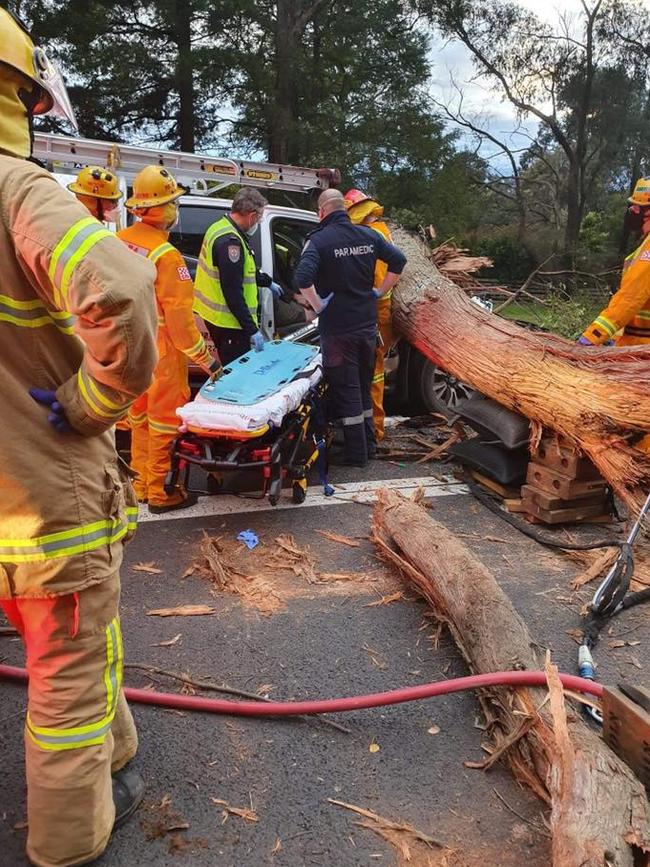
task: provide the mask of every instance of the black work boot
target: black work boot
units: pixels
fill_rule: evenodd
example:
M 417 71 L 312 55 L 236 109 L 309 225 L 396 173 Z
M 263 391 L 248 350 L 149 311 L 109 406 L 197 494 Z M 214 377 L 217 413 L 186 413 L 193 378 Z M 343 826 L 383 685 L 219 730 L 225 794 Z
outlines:
M 133 769 L 123 768 L 112 776 L 113 799 L 115 806 L 115 817 L 113 830 L 117 829 L 127 821 L 135 811 L 143 799 L 145 791 L 145 784 L 141 775 Z
M 124 824 L 133 814 L 143 799 L 145 791 L 144 779 L 134 770 L 126 767 L 112 774 L 112 791 L 115 808 L 115 817 L 112 832 Z M 104 856 L 106 852 L 106 848 L 100 855 L 89 861 L 81 862 L 85 867 L 106 863 Z M 111 845 L 109 840 L 107 847 Z
M 190 507 L 196 504 L 198 500 L 198 494 L 194 493 L 187 493 L 183 499 L 172 502 L 168 504 L 154 505 L 150 503 L 148 504 L 149 512 L 155 514 L 161 514 Z

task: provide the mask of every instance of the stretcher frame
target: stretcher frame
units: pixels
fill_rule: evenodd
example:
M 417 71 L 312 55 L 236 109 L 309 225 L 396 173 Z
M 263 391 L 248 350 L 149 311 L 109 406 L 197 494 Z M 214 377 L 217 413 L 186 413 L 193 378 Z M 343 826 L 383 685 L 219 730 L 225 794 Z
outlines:
M 297 408 L 286 415 L 281 426 L 275 428 L 265 425 L 254 431 L 188 429 L 175 438 L 171 447 L 171 465 L 165 481 L 165 490 L 169 493 L 175 491 L 180 483 L 188 491 L 196 490 L 189 487 L 189 476 L 192 465 L 210 474 L 260 469 L 262 481 L 261 497 L 268 496 L 269 503 L 274 506 L 278 504 L 284 480 L 289 479 L 292 484 L 292 501 L 297 504 L 302 503 L 306 497 L 309 472 L 319 458 L 320 452 L 317 443 L 326 437 L 324 426 L 314 417 L 321 414 L 318 409 L 326 388 L 322 381 L 310 388 Z M 207 493 L 220 493 L 214 486 Z

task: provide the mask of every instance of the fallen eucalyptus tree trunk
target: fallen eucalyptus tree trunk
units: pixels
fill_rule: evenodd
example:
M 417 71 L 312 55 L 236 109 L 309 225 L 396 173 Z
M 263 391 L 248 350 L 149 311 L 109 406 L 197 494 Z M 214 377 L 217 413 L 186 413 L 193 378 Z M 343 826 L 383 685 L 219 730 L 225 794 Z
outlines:
M 567 719 L 559 719 L 544 690 L 492 688 L 483 692 L 482 701 L 494 740 L 488 764 L 500 757 L 508 763 L 516 777 L 551 805 L 553 867 L 636 867 L 650 863 L 650 807 L 642 783 L 570 706 Z M 374 511 L 373 538 L 384 557 L 395 564 L 448 625 L 455 641 L 474 673 L 508 670 L 537 670 L 544 667 L 535 650 L 536 644 L 511 603 L 486 567 L 448 530 L 432 518 L 422 506 L 392 491 L 382 490 Z
M 395 227 L 392 238 L 408 257 L 407 267 L 393 294 L 393 317 L 395 328 L 435 364 L 511 409 L 571 439 L 592 460 L 617 493 L 635 512 L 640 508 L 650 487 L 650 456 L 633 446 L 650 428 L 650 347 L 592 348 L 579 346 L 557 336 L 530 331 L 478 307 L 462 290 L 439 272 L 429 259 L 429 249 L 416 235 Z

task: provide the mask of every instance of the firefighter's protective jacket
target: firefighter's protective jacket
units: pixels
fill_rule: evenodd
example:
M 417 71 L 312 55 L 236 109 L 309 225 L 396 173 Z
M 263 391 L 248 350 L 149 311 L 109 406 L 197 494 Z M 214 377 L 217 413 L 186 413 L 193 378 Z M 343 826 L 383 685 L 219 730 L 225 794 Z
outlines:
M 626 258 L 619 290 L 615 293 L 606 307 L 584 332 L 584 337 L 597 346 L 612 339 L 617 332 L 623 329 L 623 333 L 615 342 L 620 346 L 650 343 L 650 233 L 637 249 Z
M 196 363 L 208 369 L 213 360 L 195 322 L 193 313 L 194 291 L 191 276 L 182 255 L 168 240 L 169 232 L 142 222 L 138 222 L 118 232 L 118 236 L 134 252 L 152 262 L 156 267 L 155 293 L 158 311 L 158 349 L 161 356 L 165 353 L 170 345 Z
M 2 410 L 0 414 L 0 598 L 69 594 L 113 576 L 122 558 L 122 541 L 134 530 L 136 511 L 130 484 L 119 474 L 112 428 L 139 394 L 149 386 L 156 361 L 156 314 L 153 291 L 155 270 L 151 263 L 135 255 L 97 221 L 44 170 L 31 163 L 0 154 L 0 342 Z M 28 394 L 31 387 L 55 390 L 74 432 L 58 434 L 47 421 L 48 411 Z
M 388 267 L 387 263 L 378 258 L 375 266 L 374 287 L 377 288 L 381 285 L 388 271 Z M 385 240 L 392 244 L 393 242 L 391 234 L 387 224 L 382 220 L 375 220 L 368 226 L 383 236 Z M 384 301 L 392 296 L 392 290 L 382 297 L 381 301 Z

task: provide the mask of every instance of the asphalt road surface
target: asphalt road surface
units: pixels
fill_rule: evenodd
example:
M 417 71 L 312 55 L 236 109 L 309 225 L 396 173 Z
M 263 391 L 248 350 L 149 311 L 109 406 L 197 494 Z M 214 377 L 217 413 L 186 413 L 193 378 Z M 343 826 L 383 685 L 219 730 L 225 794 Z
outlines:
M 368 537 L 372 499 L 380 481 L 410 492 L 422 483 L 436 518 L 455 530 L 491 569 L 517 607 L 541 648 L 549 647 L 562 670 L 575 671 L 576 643 L 567 631 L 580 626 L 579 611 L 590 593 L 569 591 L 569 581 L 580 567 L 519 534 L 479 505 L 443 464 L 404 465 L 375 462 L 368 471 L 333 471 L 336 497 L 326 500 L 315 486 L 302 506 L 292 506 L 287 495 L 275 509 L 256 499 L 231 496 L 203 498 L 193 510 L 152 520 L 145 515 L 135 540 L 128 546 L 124 568 L 122 617 L 127 660 L 282 699 L 332 697 L 379 691 L 465 674 L 467 670 L 449 635 L 439 631 L 430 613 L 376 558 Z M 516 783 L 502 765 L 485 772 L 464 766 L 483 757 L 480 708 L 471 694 L 458 695 L 331 717 L 348 729 L 347 734 L 316 719 L 267 721 L 134 707 L 142 745 L 136 761 L 147 781 L 146 802 L 130 822 L 117 832 L 100 864 L 113 867 L 186 864 L 237 867 L 324 865 L 331 867 L 414 864 L 424 867 L 546 867 L 551 861 L 544 805 Z M 2 761 L 0 800 L 0 864 L 24 865 L 25 793 L 22 738 L 25 689 L 3 683 L 0 689 L 0 741 Z M 601 678 L 648 681 L 642 666 L 650 631 L 648 613 L 637 609 L 621 616 L 598 651 Z M 205 533 L 217 540 L 239 595 L 219 587 L 196 567 Z M 275 541 L 289 534 L 299 549 L 310 548 L 317 582 L 277 566 L 293 557 Z M 161 675 L 130 668 L 124 674 L 128 684 L 176 692 L 181 685 Z M 197 617 L 151 617 L 147 611 L 192 603 L 214 607 L 214 614 Z M 24 662 L 19 641 L 0 637 L 0 658 L 13 665 Z M 261 544 L 249 553 L 235 536 L 247 528 L 256 532 Z M 428 844 L 391 829 L 389 822 L 407 824 L 431 839 Z M 368 810 L 390 822 L 373 821 L 330 800 Z M 326 538 L 319 530 L 347 537 L 354 545 Z

